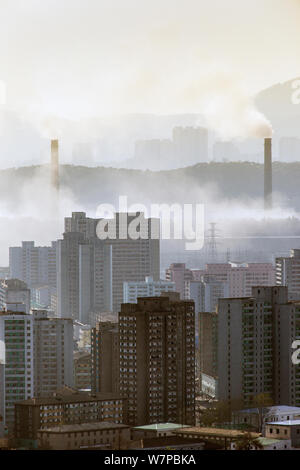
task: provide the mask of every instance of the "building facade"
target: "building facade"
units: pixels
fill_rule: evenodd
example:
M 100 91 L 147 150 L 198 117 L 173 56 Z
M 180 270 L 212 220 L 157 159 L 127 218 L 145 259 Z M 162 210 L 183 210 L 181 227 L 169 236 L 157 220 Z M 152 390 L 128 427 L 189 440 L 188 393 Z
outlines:
M 125 425 L 106 422 L 98 422 L 94 423 L 90 423 L 66 425 L 40 430 L 38 432 L 38 445 L 39 449 L 58 450 L 99 449 L 97 450 L 106 449 L 119 450 L 127 447 L 127 444 L 130 440 L 130 427 Z
M 37 310 L 33 310 L 33 321 L 34 337 L 33 341 L 34 347 L 34 397 L 43 397 L 51 395 L 59 389 L 65 386 L 74 387 L 73 366 L 73 323 L 71 319 L 55 318 L 49 318 L 46 311 Z
M 74 354 L 74 385 L 76 389 L 81 390 L 91 390 L 91 354 L 88 352 L 76 351 Z
M 24 281 L 30 288 L 42 285 L 47 285 L 56 288 L 56 242 L 52 242 L 51 246 L 40 247 L 36 247 L 34 241 L 23 241 L 21 247 L 9 247 L 9 257 L 10 277 Z
M 120 363 L 119 348 L 119 334 L 118 323 L 108 322 L 98 322 L 95 328 L 92 328 L 91 333 L 91 368 L 92 390 L 93 392 L 112 393 L 118 393 L 119 389 L 119 367 Z
M 72 213 L 72 217 L 65 219 L 65 228 L 64 239 L 58 241 L 58 305 L 59 315 L 69 316 L 84 323 L 88 322 L 90 312 L 103 312 L 111 311 L 118 312 L 123 299 L 123 282 L 129 281 L 144 281 L 146 276 L 152 276 L 154 280 L 159 280 L 160 267 L 159 234 L 159 219 L 144 219 L 143 214 L 116 213 L 114 219 L 95 219 L 87 218 L 85 213 Z M 140 237 L 136 239 L 128 237 L 128 227 L 135 221 L 138 215 L 141 228 Z M 113 234 L 98 237 L 97 231 L 99 222 L 112 227 Z M 158 233 L 158 238 L 152 237 L 152 230 Z
M 263 396 L 268 397 L 273 405 L 300 406 L 300 366 L 292 361 L 293 345 L 294 340 L 300 340 L 300 302 L 288 302 L 288 291 L 286 286 L 276 286 L 274 287 L 254 287 L 252 291 L 252 297 L 233 299 L 220 299 L 218 307 L 218 377 L 219 399 L 229 402 L 242 408 L 254 406 L 255 400 Z
M 145 280 L 146 281 L 126 282 L 123 283 L 123 303 L 136 303 L 139 296 L 140 297 L 148 297 L 159 296 L 167 292 L 175 292 L 175 283 L 167 281 L 160 280 L 158 281 L 154 281 L 153 278 L 148 276 Z
M 6 280 L 0 281 L 0 310 L 6 309 L 8 307 L 9 309 L 9 304 L 21 303 L 25 305 L 25 309 L 24 313 L 30 314 L 31 304 L 31 297 L 30 290 L 25 282 L 18 279 L 8 279 Z
M 283 285 L 288 287 L 289 299 L 292 300 L 300 300 L 300 249 L 292 249 L 289 257 L 282 257 L 276 258 L 276 285 Z
M 119 314 L 120 366 L 120 391 L 122 395 L 128 397 L 128 422 L 134 426 L 162 422 L 172 422 L 192 425 L 195 420 L 195 322 L 194 302 L 189 301 L 179 301 L 179 294 L 172 293 L 167 297 L 139 298 L 137 304 L 123 304 Z
M 22 312 L 16 312 L 2 311 L 0 314 L 0 346 L 2 350 L 2 363 L 0 369 L 1 374 L 0 377 L 0 414 L 2 417 L 2 423 L 8 428 L 9 432 L 13 432 L 14 420 L 14 409 L 15 403 L 32 397 L 34 392 L 33 344 L 33 317 Z
M 38 431 L 61 425 L 69 425 L 94 422 L 100 422 L 105 421 L 120 424 L 126 423 L 127 419 L 126 408 L 126 400 L 123 400 L 119 395 L 107 394 L 92 394 L 85 392 L 76 392 L 64 394 L 58 393 L 54 397 L 36 398 L 23 401 L 15 405 L 15 437 L 19 442 L 36 441 Z

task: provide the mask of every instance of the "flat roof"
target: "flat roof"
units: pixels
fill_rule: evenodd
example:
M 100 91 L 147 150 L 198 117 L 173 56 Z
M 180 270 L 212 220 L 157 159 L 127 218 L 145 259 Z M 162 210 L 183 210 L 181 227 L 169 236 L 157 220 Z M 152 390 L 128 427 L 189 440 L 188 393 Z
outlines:
M 265 424 L 270 425 L 289 426 L 300 426 L 300 419 L 296 420 L 289 420 L 274 422 L 268 422 Z
M 194 427 L 188 427 L 179 429 L 173 431 L 177 434 L 185 434 L 206 437 L 230 438 L 239 438 L 244 436 L 245 432 L 238 430 L 233 430 L 217 428 Z M 258 433 L 250 433 L 253 438 L 257 438 L 262 435 Z
M 264 409 L 269 411 L 270 412 L 275 413 L 276 411 L 279 412 L 284 413 L 282 412 L 287 412 L 291 413 L 296 412 L 300 413 L 300 407 L 296 407 L 284 405 L 281 405 L 277 406 L 269 406 L 263 407 Z M 245 409 L 243 410 L 239 410 L 233 413 L 257 413 L 258 408 L 257 407 L 255 408 Z
M 271 439 L 263 437 L 259 437 L 258 439 L 260 443 L 264 446 L 273 445 L 280 443 L 285 442 L 285 440 L 273 439 Z
M 138 430 L 145 430 L 145 431 L 149 430 L 150 431 L 155 430 L 164 431 L 162 430 L 177 429 L 181 429 L 189 426 L 175 423 L 157 423 L 155 424 L 139 426 L 134 427 L 133 429 Z
M 99 401 L 122 400 L 122 398 L 120 395 L 112 394 L 104 394 L 102 393 L 92 394 L 84 392 L 78 393 L 79 394 L 73 393 L 63 395 L 35 398 L 28 399 L 28 400 L 19 401 L 14 405 L 19 406 L 28 405 L 33 406 L 52 405 L 62 403 L 92 402 Z
M 110 429 L 118 429 L 122 428 L 123 429 L 130 427 L 127 425 L 119 424 L 111 422 L 92 422 L 90 423 L 73 424 L 65 425 L 61 425 L 44 429 L 39 429 L 38 432 L 45 433 L 68 433 L 72 432 L 91 431 Z

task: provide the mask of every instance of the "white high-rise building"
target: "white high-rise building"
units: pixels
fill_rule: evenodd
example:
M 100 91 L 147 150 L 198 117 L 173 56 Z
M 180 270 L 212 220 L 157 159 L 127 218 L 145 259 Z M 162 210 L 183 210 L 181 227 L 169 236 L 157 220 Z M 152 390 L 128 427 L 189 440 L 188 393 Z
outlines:
M 65 386 L 74 387 L 73 362 L 73 322 L 71 319 L 57 318 L 49 318 L 46 311 L 38 310 L 33 310 L 34 340 L 34 396 L 38 397 L 49 396 L 59 389 Z
M 144 281 L 139 281 L 123 282 L 123 303 L 137 303 L 137 299 L 140 297 L 157 297 L 167 292 L 175 292 L 175 283 L 167 281 L 162 280 L 156 281 L 153 280 L 153 277 L 147 276 Z
M 276 258 L 276 285 L 283 285 L 288 287 L 289 300 L 300 300 L 300 249 L 293 249 L 290 253 L 290 257 L 280 257 Z

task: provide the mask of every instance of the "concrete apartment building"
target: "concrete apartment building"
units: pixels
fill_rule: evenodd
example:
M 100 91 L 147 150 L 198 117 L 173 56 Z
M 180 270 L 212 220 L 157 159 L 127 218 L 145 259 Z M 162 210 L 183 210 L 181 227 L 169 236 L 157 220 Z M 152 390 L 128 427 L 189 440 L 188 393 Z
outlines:
M 199 161 L 203 162 L 208 161 L 208 132 L 206 128 L 198 127 L 180 127 L 178 126 L 173 128 L 173 135 L 174 157 L 176 162 L 181 166 L 184 161 L 186 166 L 191 165 L 198 163 Z
M 137 303 L 138 297 L 153 297 L 162 295 L 167 292 L 175 292 L 175 283 L 167 281 L 162 280 L 154 281 L 153 277 L 147 276 L 144 281 L 139 281 L 123 282 L 123 303 Z
M 253 287 L 252 296 L 247 298 L 229 299 L 220 299 L 218 309 L 218 393 L 219 399 L 231 402 L 234 406 L 238 404 L 240 409 L 252 406 L 254 398 L 262 394 L 270 396 L 274 405 L 284 404 L 290 406 L 300 406 L 300 367 L 291 362 L 293 340 L 300 339 L 300 302 L 288 302 L 288 287 L 280 286 L 275 287 Z
M 6 425 L 10 433 L 13 431 L 14 421 L 14 407 L 15 403 L 32 397 L 34 390 L 33 346 L 33 317 L 24 313 L 24 305 L 20 304 L 20 311 L 0 311 L 0 346 L 2 358 L 0 362 L 0 414 L 2 417 L 2 426 Z M 19 306 L 15 305 L 15 309 Z
M 6 309 L 9 304 L 20 303 L 25 305 L 25 313 L 29 314 L 31 307 L 31 299 L 30 290 L 25 282 L 18 279 L 8 279 L 6 280 L 0 281 L 0 309 L 2 310 Z
M 71 319 L 55 318 L 48 318 L 47 311 L 33 310 L 33 326 L 34 336 L 33 340 L 34 348 L 34 397 L 43 397 L 48 396 L 65 386 L 74 387 L 73 364 L 73 323 Z
M 63 425 L 55 427 L 39 430 L 37 434 L 39 449 L 58 450 L 67 450 L 90 449 L 106 450 L 107 449 L 118 450 L 127 448 L 127 444 L 130 440 L 130 427 L 126 425 L 109 422 L 94 422 L 90 423 Z
M 275 285 L 275 267 L 270 263 L 237 263 L 229 262 L 227 263 L 218 263 L 206 265 L 205 273 L 207 276 L 219 281 L 227 283 L 229 286 L 229 297 L 242 297 L 251 296 L 253 286 L 271 286 Z
M 110 394 L 93 394 L 85 392 L 71 391 L 66 390 L 64 393 L 57 392 L 53 397 L 37 398 L 30 399 L 20 402 L 15 405 L 15 436 L 19 445 L 29 445 L 33 447 L 37 447 L 37 435 L 39 430 L 47 429 L 61 425 L 72 425 L 76 424 L 107 421 L 118 424 L 122 424 L 127 422 L 126 400 L 123 400 L 120 395 Z
M 97 392 L 108 393 L 118 393 L 119 389 L 119 368 L 120 364 L 119 347 L 119 334 L 118 323 L 108 322 L 98 322 L 95 328 L 92 328 L 91 333 L 91 366 L 92 390 L 95 394 Z
M 135 426 L 155 423 L 172 422 L 192 425 L 195 421 L 195 320 L 194 303 L 190 301 L 180 301 L 178 293 L 170 293 L 168 297 L 139 298 L 137 304 L 122 304 L 119 316 L 120 364 L 120 393 L 128 398 L 128 423 Z
M 293 249 L 290 253 L 290 257 L 280 257 L 276 258 L 276 285 L 283 285 L 288 287 L 289 299 L 292 300 L 300 300 L 300 249 Z
M 252 287 L 260 285 L 265 286 L 271 286 L 275 285 L 275 267 L 270 263 L 239 263 L 230 262 L 226 263 L 211 263 L 206 265 L 205 269 L 201 270 L 189 270 L 184 263 L 173 263 L 166 271 L 166 280 L 175 282 L 175 291 L 180 293 L 181 299 L 189 299 L 189 281 L 218 282 L 223 283 L 228 285 L 229 292 L 228 293 L 229 297 L 236 297 L 251 296 Z
M 194 301 L 195 305 L 195 311 L 197 315 L 200 312 L 211 312 L 216 311 L 219 298 L 229 297 L 229 287 L 228 283 L 213 279 L 212 279 L 204 275 L 201 281 L 186 281 L 186 298 Z
M 102 241 L 94 237 L 91 239 L 86 239 L 84 233 L 76 232 L 65 232 L 62 240 L 58 240 L 57 245 L 57 268 L 58 266 L 57 279 L 58 315 L 78 320 L 84 324 L 88 323 L 89 317 L 89 312 L 94 310 L 103 311 L 110 310 L 112 306 L 110 286 L 111 284 L 111 253 L 109 248 L 104 245 Z
M 186 281 L 190 281 L 194 280 L 193 273 L 190 269 L 188 269 L 184 263 L 172 263 L 166 271 L 166 281 L 175 283 L 175 291 L 180 294 L 180 299 L 183 300 L 187 298 L 186 289 Z
M 217 352 L 218 336 L 218 315 L 214 312 L 199 312 L 199 338 L 198 345 L 199 363 L 200 385 L 201 391 L 205 394 L 212 397 L 216 397 L 218 392 L 217 386 L 218 362 Z
M 10 277 L 22 280 L 31 288 L 42 285 L 47 285 L 56 288 L 56 241 L 52 242 L 50 246 L 40 247 L 36 247 L 34 241 L 23 241 L 21 247 L 9 247 L 9 257 Z
M 91 390 L 91 355 L 89 352 L 81 351 L 76 351 L 74 354 L 74 385 L 77 390 Z
M 111 311 L 118 312 L 123 299 L 123 282 L 130 281 L 144 281 L 146 276 L 152 276 L 154 280 L 159 280 L 160 264 L 159 239 L 151 239 L 152 228 L 156 226 L 159 234 L 159 219 L 143 219 L 143 227 L 147 227 L 148 238 L 144 236 L 136 240 L 123 235 L 137 216 L 133 214 L 115 214 L 115 218 L 104 221 L 115 226 L 116 238 L 99 239 L 97 235 L 97 225 L 102 219 L 95 219 L 87 218 L 85 214 L 76 212 L 69 218 L 65 218 L 65 228 L 64 239 L 58 241 L 58 309 L 59 315 L 69 316 L 87 324 L 91 312 Z

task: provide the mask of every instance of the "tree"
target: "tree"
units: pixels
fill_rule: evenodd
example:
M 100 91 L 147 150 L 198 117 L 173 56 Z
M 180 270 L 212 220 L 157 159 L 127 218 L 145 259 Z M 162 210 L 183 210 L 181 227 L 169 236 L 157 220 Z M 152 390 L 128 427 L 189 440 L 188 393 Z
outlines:
M 251 433 L 247 432 L 246 432 L 236 441 L 235 446 L 236 450 L 246 450 L 248 451 L 253 449 L 258 450 L 262 450 L 263 446 L 259 439 L 257 437 L 253 437 Z
M 258 418 L 259 431 L 262 432 L 263 427 L 267 417 L 269 413 L 269 409 L 273 404 L 272 396 L 268 393 L 262 393 L 253 397 L 253 407 L 258 409 L 257 410 Z

